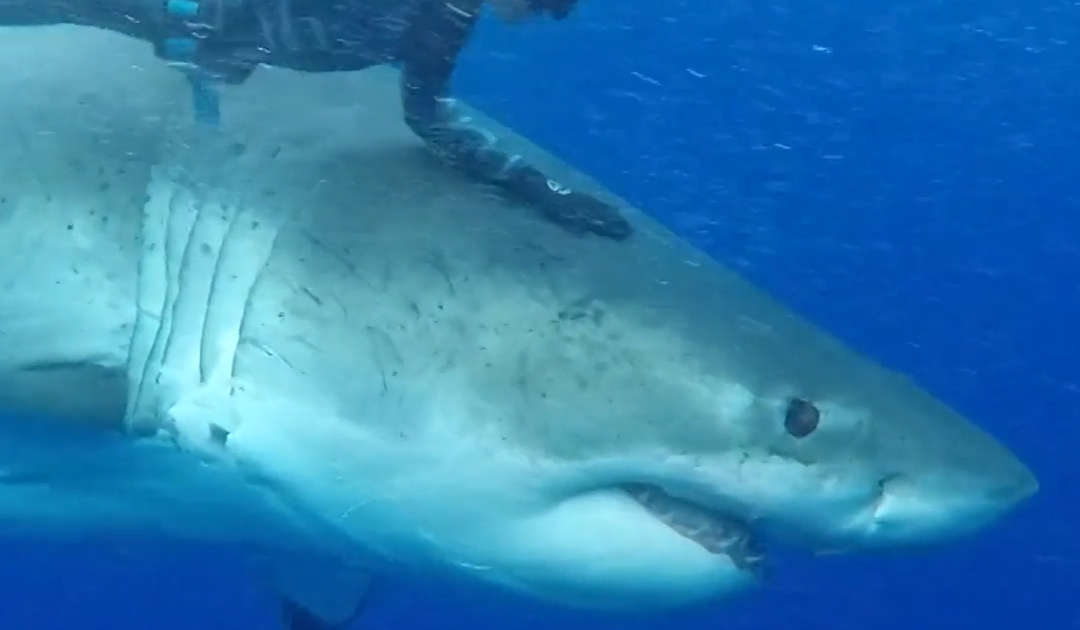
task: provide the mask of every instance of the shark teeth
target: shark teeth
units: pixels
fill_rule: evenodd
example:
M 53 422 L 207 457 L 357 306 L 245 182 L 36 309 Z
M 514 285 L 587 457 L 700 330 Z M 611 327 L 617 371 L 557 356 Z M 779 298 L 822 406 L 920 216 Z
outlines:
M 657 486 L 646 484 L 629 484 L 622 487 L 627 494 L 655 517 L 677 533 L 693 541 L 711 553 L 727 555 L 739 569 L 759 575 L 764 568 L 765 554 L 756 544 L 747 525 L 735 518 L 715 511 L 687 500 L 669 495 Z

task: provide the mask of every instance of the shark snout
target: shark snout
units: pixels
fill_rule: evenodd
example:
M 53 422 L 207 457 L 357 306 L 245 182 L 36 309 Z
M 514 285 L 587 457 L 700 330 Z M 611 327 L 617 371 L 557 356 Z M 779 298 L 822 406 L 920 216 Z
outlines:
M 880 494 L 868 509 L 867 533 L 872 542 L 883 544 L 910 542 L 932 542 L 975 531 L 999 519 L 1037 492 L 1039 485 L 1035 475 L 1024 465 L 1013 459 L 975 473 L 958 474 L 890 475 L 879 481 Z
M 992 476 L 990 482 L 984 491 L 988 501 L 1001 505 L 1005 510 L 1010 509 L 1036 494 L 1039 489 L 1039 483 L 1034 473 L 1019 461 L 1006 474 L 999 476 Z
M 973 505 L 980 506 L 986 513 L 987 520 L 992 520 L 1009 512 L 1037 493 L 1039 486 L 1036 474 L 1011 451 L 986 434 L 981 434 L 982 442 L 972 441 L 979 444 L 978 455 L 972 455 L 966 461 L 970 467 L 960 469 L 955 478 L 957 487 L 952 490 L 962 496 Z

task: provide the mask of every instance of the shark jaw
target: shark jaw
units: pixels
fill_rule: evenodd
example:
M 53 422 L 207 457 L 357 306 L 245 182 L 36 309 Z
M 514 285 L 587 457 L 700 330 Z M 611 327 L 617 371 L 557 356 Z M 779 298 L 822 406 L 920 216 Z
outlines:
M 270 396 L 254 396 L 248 412 L 263 414 L 263 427 L 238 426 L 216 453 L 202 452 L 221 466 L 238 469 L 302 514 L 321 514 L 343 536 L 356 542 L 373 572 L 411 572 L 484 582 L 553 603 L 592 610 L 655 610 L 734 595 L 761 584 L 760 557 L 750 555 L 752 546 L 734 518 L 666 496 L 654 485 L 609 482 L 610 462 L 597 469 L 553 461 L 528 461 L 514 453 L 495 453 L 485 440 L 461 439 L 460 427 L 440 421 L 445 430 L 409 434 L 407 440 L 384 440 L 384 436 L 351 429 L 340 432 L 340 425 L 310 408 L 303 411 Z M 619 470 L 637 464 L 620 460 Z M 688 526 L 713 526 L 711 532 Z M 352 456 L 357 451 L 366 454 L 361 461 Z
M 759 546 L 747 524 L 734 517 L 728 516 L 692 502 L 672 496 L 659 487 L 646 484 L 627 484 L 623 489 L 651 515 L 677 533 L 696 543 L 710 553 L 726 556 L 731 563 L 740 570 L 757 575 L 762 571 L 765 559 L 764 552 Z
M 331 522 L 366 549 L 374 550 L 387 570 L 409 570 L 475 579 L 563 605 L 600 610 L 656 610 L 738 595 L 763 584 L 766 574 L 784 570 L 768 562 L 763 541 L 794 542 L 816 553 L 933 543 L 978 529 L 1035 490 L 1029 477 L 1002 478 L 1002 489 L 1013 495 L 986 498 L 985 485 L 923 492 L 892 479 L 884 484 L 841 478 L 823 469 L 808 477 L 805 463 L 765 453 L 718 458 L 706 464 L 672 453 L 648 452 L 574 462 L 535 457 L 499 447 L 499 436 L 469 429 L 463 409 L 446 398 L 428 401 L 433 415 L 425 430 L 391 438 L 365 430 L 347 429 L 318 410 L 289 409 L 290 402 L 267 395 L 251 395 L 268 402 L 247 412 L 280 425 L 275 429 L 242 426 L 230 435 L 222 451 L 255 477 L 274 480 L 274 490 L 309 513 L 332 515 Z M 920 503 L 933 513 L 905 514 Z

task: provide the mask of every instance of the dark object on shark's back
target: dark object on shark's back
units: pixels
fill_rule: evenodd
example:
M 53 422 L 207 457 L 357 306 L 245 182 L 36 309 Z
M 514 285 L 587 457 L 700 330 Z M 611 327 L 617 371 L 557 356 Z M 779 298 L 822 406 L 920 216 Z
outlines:
M 587 194 L 565 188 L 533 167 L 523 166 L 513 170 L 506 185 L 507 190 L 539 208 L 547 218 L 574 232 L 591 232 L 621 241 L 631 235 L 633 229 L 615 207 Z
M 186 73 L 192 85 L 193 105 L 198 120 L 215 125 L 219 118 L 217 83 L 242 84 L 260 64 L 310 72 L 352 71 L 389 63 L 402 65 L 401 93 L 406 123 L 437 154 L 480 181 L 497 186 L 510 196 L 533 206 L 550 221 L 574 233 L 588 232 L 621 240 L 633 231 L 618 209 L 586 193 L 566 189 L 520 159 L 497 148 L 493 136 L 475 128 L 448 108 L 449 81 L 459 55 L 472 33 L 485 0 L 338 0 L 70 0 L 61 8 L 35 0 L 17 0 L 0 4 L 0 25 L 74 23 L 116 31 L 153 43 L 156 54 Z M 578 0 L 528 0 L 533 11 L 561 19 L 567 16 Z
M 440 0 L 432 0 L 425 11 L 419 13 L 404 35 L 400 53 L 404 68 L 402 83 L 402 98 L 406 122 L 437 154 L 479 180 L 498 186 L 510 196 L 534 206 L 549 220 L 574 233 L 589 232 L 621 241 L 632 233 L 632 228 L 615 207 L 583 192 L 571 191 L 514 155 L 509 155 L 495 147 L 496 140 L 446 111 L 448 83 L 460 53 L 477 20 L 482 0 L 468 0 L 451 5 Z M 534 9 L 550 11 L 556 18 L 564 17 L 577 0 L 531 0 Z
M 498 185 L 506 196 L 534 207 L 549 220 L 574 233 L 581 234 L 589 232 L 617 240 L 624 240 L 632 234 L 633 228 L 616 207 L 588 194 L 569 189 L 537 169 L 492 147 L 492 142 L 488 137 L 472 128 L 442 125 L 427 127 L 420 123 L 410 123 L 417 134 L 424 138 L 445 160 L 476 178 Z

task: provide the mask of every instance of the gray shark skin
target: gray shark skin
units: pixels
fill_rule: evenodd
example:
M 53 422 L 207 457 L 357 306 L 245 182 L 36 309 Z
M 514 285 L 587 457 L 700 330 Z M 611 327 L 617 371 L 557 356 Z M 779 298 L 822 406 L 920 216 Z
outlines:
M 355 74 L 314 76 L 267 69 L 225 94 L 221 129 L 194 126 L 184 79 L 152 58 L 148 47 L 97 31 L 58 27 L 3 33 L 10 55 L 0 56 L 4 142 L 0 158 L 0 387 L 0 530 L 15 536 L 57 536 L 126 529 L 215 542 L 248 544 L 278 556 L 356 568 L 356 578 L 341 580 L 342 601 L 314 602 L 336 591 L 288 559 L 280 566 L 290 594 L 329 620 L 353 614 L 347 591 L 368 572 L 421 571 L 486 582 L 566 605 L 606 609 L 661 608 L 736 594 L 757 583 L 768 539 L 824 552 L 929 544 L 976 532 L 1010 511 L 1038 488 L 1033 475 L 1004 446 L 907 379 L 856 353 L 632 208 L 626 212 L 637 231 L 626 243 L 576 236 L 466 180 L 428 154 L 401 121 L 395 71 L 382 68 Z M 487 127 L 568 185 L 620 201 L 594 183 L 493 122 Z

